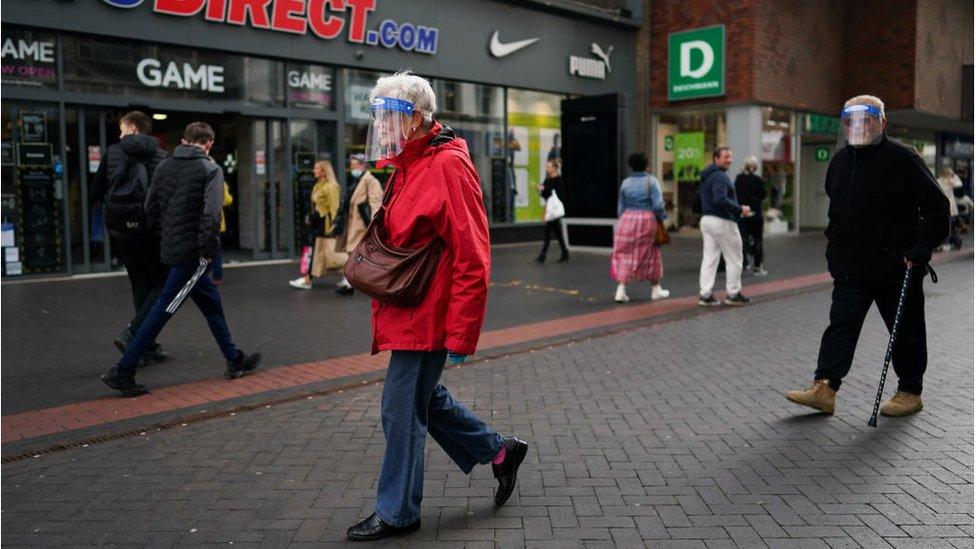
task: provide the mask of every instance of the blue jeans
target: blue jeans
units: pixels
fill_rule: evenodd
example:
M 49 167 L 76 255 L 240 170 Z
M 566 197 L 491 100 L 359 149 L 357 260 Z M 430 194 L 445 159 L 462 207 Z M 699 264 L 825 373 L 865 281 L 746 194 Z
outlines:
M 128 345 L 124 354 L 117 366 L 121 373 L 129 373 L 134 371 L 141 357 L 156 338 L 173 314 L 167 313 L 166 309 L 183 287 L 191 278 L 198 268 L 196 264 L 171 266 L 164 286 L 152 308 L 133 339 Z M 223 312 L 219 291 L 213 284 L 208 273 L 204 273 L 196 282 L 189 295 L 206 319 L 210 329 L 223 354 L 227 360 L 236 360 L 240 353 L 232 341 Z
M 455 400 L 444 386 L 439 383 L 447 352 L 442 350 L 433 352 L 413 351 L 393 351 L 387 373 L 382 395 L 381 416 L 386 445 L 378 484 L 375 511 L 379 518 L 391 526 L 400 527 L 411 524 L 420 518 L 423 487 L 425 441 L 427 431 L 464 473 L 469 473 L 476 464 L 486 464 L 499 452 L 503 444 L 503 438 L 466 408 Z
M 213 264 L 212 271 L 211 275 L 213 280 L 223 280 L 224 276 L 223 274 L 222 251 L 222 245 L 218 244 L 217 252 L 214 259 L 212 263 Z

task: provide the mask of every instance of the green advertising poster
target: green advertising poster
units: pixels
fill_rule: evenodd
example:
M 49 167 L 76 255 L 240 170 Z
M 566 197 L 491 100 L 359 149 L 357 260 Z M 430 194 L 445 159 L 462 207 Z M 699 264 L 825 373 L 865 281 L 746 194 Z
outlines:
M 669 35 L 668 48 L 668 100 L 673 101 L 725 95 L 725 25 L 716 26 L 673 33 Z
M 697 182 L 701 171 L 704 167 L 705 132 L 687 132 L 674 135 L 674 162 L 673 167 L 676 179 L 680 182 Z
M 511 153 L 517 193 L 515 197 L 515 222 L 543 221 L 545 204 L 537 189 L 537 185 L 546 179 L 545 167 L 555 138 L 560 132 L 561 122 L 559 116 L 527 113 L 510 112 L 508 116 L 509 132 L 509 149 Z

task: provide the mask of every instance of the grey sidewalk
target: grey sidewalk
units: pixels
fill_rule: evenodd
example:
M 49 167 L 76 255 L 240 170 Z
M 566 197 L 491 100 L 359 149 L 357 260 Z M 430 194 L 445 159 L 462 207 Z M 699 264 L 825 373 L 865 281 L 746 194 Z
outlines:
M 97 377 L 120 357 L 112 342 L 132 313 L 128 281 L 123 277 L 2 285 L 2 411 L 3 415 L 92 399 L 109 394 Z M 286 283 L 296 276 L 297 264 L 227 269 L 221 291 L 229 326 L 236 343 L 245 351 L 261 351 L 265 358 L 263 368 L 307 362 L 367 352 L 370 344 L 369 300 L 364 296 L 343 297 L 332 293 L 335 275 L 317 284 L 311 293 L 292 289 Z M 537 244 L 493 248 L 492 279 L 485 330 L 491 330 L 612 308 L 613 283 L 609 278 L 608 255 L 575 253 L 568 264 L 534 264 Z M 190 303 L 167 326 L 159 339 L 175 359 L 140 373 L 140 379 L 154 388 L 221 376 L 224 363 L 202 317 Z M 745 279 L 747 293 L 749 283 L 825 271 L 823 235 L 811 233 L 796 237 L 777 237 L 768 240 L 769 279 Z M 696 294 L 702 243 L 695 237 L 682 237 L 664 251 L 665 283 L 675 296 Z M 649 300 L 650 286 L 646 283 L 629 289 L 634 302 Z
M 830 295 L 821 291 L 640 329 L 448 371 L 443 383 L 503 433 L 516 433 L 533 444 L 514 497 L 502 510 L 492 510 L 493 478 L 486 466 L 465 477 L 432 442 L 426 469 L 423 530 L 411 536 L 377 544 L 425 547 L 766 547 L 973 547 L 973 263 L 961 260 L 941 267 L 941 284 L 927 287 L 930 360 L 923 413 L 905 419 L 881 418 L 878 430 L 866 427 L 887 336 L 875 311 L 866 323 L 854 368 L 840 394 L 836 416 L 810 414 L 783 399 L 784 391 L 809 384 Z M 84 546 L 97 544 L 169 547 L 214 544 L 254 547 L 319 547 L 344 544 L 344 529 L 369 511 L 383 445 L 378 409 L 380 387 L 372 386 L 168 431 L 3 465 L 3 545 Z

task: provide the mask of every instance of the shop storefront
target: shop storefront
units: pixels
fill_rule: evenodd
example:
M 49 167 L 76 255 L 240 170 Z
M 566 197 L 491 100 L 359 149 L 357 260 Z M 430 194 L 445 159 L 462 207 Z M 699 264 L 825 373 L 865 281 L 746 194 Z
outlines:
M 488 215 L 494 231 L 541 223 L 543 208 L 534 187 L 543 179 L 546 160 L 561 155 L 564 105 L 579 98 L 622 94 L 633 88 L 633 24 L 514 7 L 488 0 L 388 2 L 380 0 L 334 3 L 308 0 L 265 2 L 264 9 L 245 7 L 255 3 L 180 0 L 117 1 L 52 3 L 15 0 L 4 3 L 2 84 L 3 234 L 4 275 L 99 272 L 116 268 L 102 219 L 101 205 L 89 192 L 106 147 L 118 140 L 118 118 L 130 109 L 144 110 L 154 118 L 153 134 L 171 151 L 188 121 L 209 121 L 218 135 L 212 154 L 223 167 L 235 203 L 226 209 L 225 257 L 240 260 L 292 258 L 301 244 L 316 160 L 332 160 L 343 185 L 346 156 L 363 150 L 368 119 L 367 94 L 378 76 L 408 67 L 431 80 L 438 98 L 438 118 L 465 139 L 481 178 Z M 622 129 L 613 162 L 623 158 L 633 131 L 629 125 Z

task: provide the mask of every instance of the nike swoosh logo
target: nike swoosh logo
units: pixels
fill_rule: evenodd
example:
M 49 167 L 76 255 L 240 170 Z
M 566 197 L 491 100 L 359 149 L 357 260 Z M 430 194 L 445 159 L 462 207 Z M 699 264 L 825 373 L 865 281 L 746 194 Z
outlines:
M 492 56 L 498 58 L 504 57 L 529 46 L 540 40 L 540 38 L 533 38 L 506 43 L 503 44 L 499 39 L 499 31 L 495 30 L 492 35 L 490 40 L 489 49 Z

